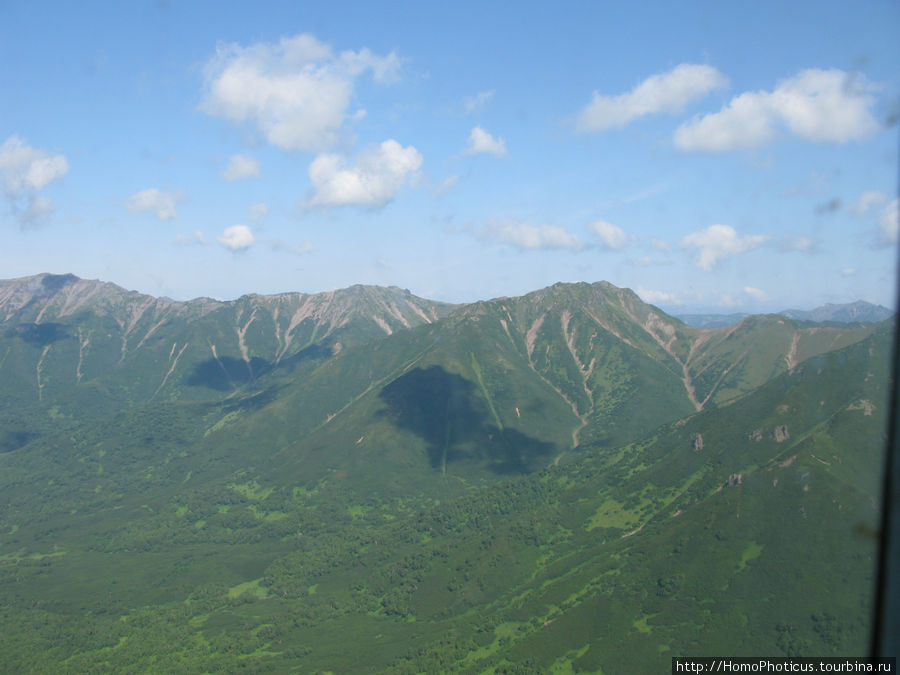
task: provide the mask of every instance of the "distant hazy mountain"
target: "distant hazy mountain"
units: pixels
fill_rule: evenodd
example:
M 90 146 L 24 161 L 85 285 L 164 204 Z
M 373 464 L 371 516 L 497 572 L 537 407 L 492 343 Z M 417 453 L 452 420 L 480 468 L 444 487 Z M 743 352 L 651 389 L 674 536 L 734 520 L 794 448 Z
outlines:
M 827 304 L 812 310 L 784 310 L 777 314 L 802 321 L 852 323 L 876 323 L 891 318 L 895 314 L 888 308 L 863 301 L 857 301 L 852 303 L 842 304 Z M 676 318 L 691 326 L 712 328 L 728 326 L 738 322 L 751 315 L 745 313 L 723 314 L 707 313 L 709 314 L 679 314 Z
M 752 316 L 723 328 L 690 327 L 609 282 L 558 284 L 525 295 L 454 306 L 424 300 L 399 289 L 359 286 L 321 294 L 248 295 L 234 301 L 158 299 L 70 276 L 39 275 L 0 283 L 0 662 L 11 672 L 216 672 L 285 670 L 404 672 L 656 672 L 669 667 L 672 653 L 854 655 L 865 651 L 887 390 L 889 324 L 812 324 L 777 315 Z
M 750 315 L 745 313 L 722 314 L 710 313 L 705 314 L 682 314 L 676 315 L 676 318 L 691 326 L 707 328 L 717 328 L 729 326 L 739 322 Z
M 810 311 L 796 310 L 783 310 L 780 314 L 799 320 L 821 322 L 831 321 L 836 322 L 856 322 L 871 323 L 883 321 L 893 316 L 893 312 L 888 308 L 863 301 L 857 301 L 849 304 L 826 304 Z

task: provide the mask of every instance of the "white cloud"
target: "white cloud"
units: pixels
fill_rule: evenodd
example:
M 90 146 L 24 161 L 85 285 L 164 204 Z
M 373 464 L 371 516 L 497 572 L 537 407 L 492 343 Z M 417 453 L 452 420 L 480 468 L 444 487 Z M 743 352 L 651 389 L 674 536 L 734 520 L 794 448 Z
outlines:
M 758 247 L 768 239 L 763 235 L 750 235 L 740 238 L 732 226 L 715 224 L 703 230 L 689 234 L 681 242 L 682 247 L 697 249 L 697 266 L 705 271 L 709 271 L 721 260 L 726 257 L 746 252 Z
M 614 96 L 604 96 L 595 91 L 592 100 L 579 114 L 575 129 L 580 132 L 597 132 L 624 126 L 637 118 L 648 114 L 681 112 L 687 104 L 704 96 L 712 90 L 727 85 L 727 77 L 711 66 L 692 64 L 682 64 L 670 71 L 651 76 L 633 88 L 630 92 Z
M 745 293 L 753 298 L 758 301 L 764 301 L 769 299 L 769 296 L 763 290 L 753 287 L 749 286 L 745 286 L 743 289 Z
M 885 203 L 889 200 L 889 195 L 883 192 L 877 191 L 865 191 L 860 196 L 853 208 L 856 213 L 864 214 L 873 206 Z
M 466 97 L 464 101 L 464 108 L 466 113 L 470 114 L 478 112 L 483 108 L 485 104 L 491 100 L 495 94 L 495 90 L 491 90 L 487 91 L 482 91 L 471 97 Z
M 5 191 L 18 192 L 25 190 L 40 190 L 53 181 L 65 176 L 69 168 L 66 158 L 62 155 L 52 155 L 46 151 L 29 147 L 25 141 L 15 134 L 7 139 L 0 148 L 0 173 Z
M 883 243 L 890 245 L 896 245 L 900 236 L 900 208 L 898 205 L 899 199 L 896 198 L 881 210 L 879 222 L 879 234 Z
M 395 53 L 379 56 L 366 49 L 335 54 L 330 47 L 309 34 L 302 34 L 272 43 L 259 43 L 244 47 L 237 44 L 220 44 L 205 68 L 205 95 L 199 109 L 208 114 L 235 122 L 250 122 L 256 125 L 270 143 L 286 150 L 318 151 L 328 147 L 335 141 L 345 120 L 359 115 L 348 113 L 356 80 L 369 70 L 376 82 L 389 82 L 397 77 L 401 62 Z
M 256 241 L 251 229 L 248 226 L 239 224 L 231 226 L 225 228 L 221 236 L 217 237 L 217 241 L 223 246 L 233 251 L 241 251 L 246 249 L 253 245 Z
M 808 141 L 841 143 L 866 137 L 878 129 L 878 124 L 870 111 L 873 100 L 869 93 L 872 89 L 863 76 L 856 76 L 837 69 L 828 70 L 808 69 L 778 83 L 773 91 L 745 92 L 734 98 L 718 112 L 708 114 L 681 125 L 674 133 L 675 146 L 687 151 L 712 152 L 747 149 L 762 146 L 772 141 L 779 130 L 784 129 Z
M 69 167 L 66 158 L 60 154 L 52 154 L 44 150 L 33 148 L 17 135 L 11 135 L 0 147 L 0 184 L 15 217 L 23 223 L 35 222 L 54 209 L 51 201 L 38 192 L 54 181 L 60 180 L 67 174 Z
M 323 154 L 316 157 L 309 167 L 309 174 L 315 193 L 307 204 L 313 206 L 361 205 L 375 207 L 382 206 L 391 200 L 411 175 L 418 171 L 423 161 L 422 155 L 412 145 L 404 147 L 392 139 L 362 152 L 357 158 L 354 166 L 345 167 L 345 159 L 335 154 Z
M 840 270 L 841 275 L 847 277 L 851 276 L 855 276 L 857 273 L 857 269 L 855 268 L 844 268 Z
M 134 194 L 129 199 L 126 204 L 127 208 L 133 213 L 137 213 L 143 211 L 152 211 L 157 219 L 164 220 L 175 218 L 177 214 L 174 197 L 155 188 L 150 188 Z
M 562 249 L 579 250 L 585 248 L 585 244 L 574 234 L 567 231 L 564 227 L 548 224 L 537 226 L 526 223 L 520 223 L 505 221 L 491 224 L 478 233 L 479 238 L 498 240 L 521 250 L 554 249 Z
M 255 177 L 260 175 L 260 165 L 255 159 L 241 155 L 235 155 L 230 158 L 229 163 L 222 175 L 227 181 L 231 182 L 243 179 Z
M 465 153 L 469 155 L 485 153 L 494 155 L 499 158 L 504 156 L 507 152 L 504 140 L 501 138 L 495 138 L 480 127 L 476 125 L 471 131 L 468 144 Z
M 657 304 L 661 303 L 678 305 L 682 303 L 681 299 L 674 293 L 656 290 L 646 289 L 639 287 L 634 290 L 640 298 L 645 302 L 652 304 Z
M 249 218 L 254 222 L 258 223 L 264 220 L 269 215 L 269 208 L 267 204 L 262 202 L 249 206 L 248 212 Z
M 656 237 L 651 238 L 651 244 L 655 249 L 665 251 L 671 250 L 672 244 Z
M 628 238 L 624 231 L 619 227 L 603 220 L 598 220 L 589 224 L 587 227 L 600 237 L 606 247 L 612 249 L 621 249 L 627 242 Z

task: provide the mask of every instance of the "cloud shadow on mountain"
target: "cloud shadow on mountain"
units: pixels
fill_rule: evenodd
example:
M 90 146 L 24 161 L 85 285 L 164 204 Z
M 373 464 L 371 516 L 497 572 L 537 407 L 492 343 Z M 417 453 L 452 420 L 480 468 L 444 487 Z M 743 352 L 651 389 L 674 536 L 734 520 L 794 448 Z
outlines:
M 65 339 L 72 337 L 64 324 L 52 322 L 45 323 L 23 323 L 16 326 L 8 332 L 8 335 L 18 336 L 24 341 L 29 344 L 36 347 L 43 347 L 59 341 Z
M 323 343 L 314 343 L 284 359 L 274 362 L 258 357 L 252 357 L 249 362 L 230 356 L 222 356 L 211 358 L 196 364 L 184 380 L 187 385 L 204 387 L 223 392 L 237 389 L 269 373 L 284 374 L 294 373 L 300 365 L 315 365 L 333 356 L 334 350 L 330 345 Z
M 249 362 L 229 356 L 220 357 L 208 359 L 196 365 L 186 379 L 186 383 L 191 386 L 201 386 L 220 391 L 226 391 L 235 389 L 250 382 L 272 368 L 269 361 L 258 357 L 251 358 Z
M 553 445 L 530 437 L 514 429 L 499 429 L 490 416 L 485 403 L 478 394 L 474 384 L 461 376 L 435 365 L 424 369 L 416 368 L 397 378 L 382 389 L 379 396 L 388 407 L 379 413 L 396 426 L 412 432 L 425 441 L 429 462 L 433 468 L 440 470 L 456 462 L 473 461 L 483 464 L 488 470 L 498 474 L 526 473 L 544 465 L 537 461 L 553 452 Z

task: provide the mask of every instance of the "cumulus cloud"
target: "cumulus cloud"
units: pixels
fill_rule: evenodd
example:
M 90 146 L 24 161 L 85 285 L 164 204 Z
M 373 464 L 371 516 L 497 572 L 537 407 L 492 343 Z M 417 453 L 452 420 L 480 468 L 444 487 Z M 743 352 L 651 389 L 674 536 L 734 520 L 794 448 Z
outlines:
M 674 134 L 675 145 L 685 151 L 717 152 L 758 147 L 770 143 L 781 129 L 809 141 L 841 143 L 866 137 L 879 128 L 870 110 L 873 103 L 872 88 L 863 77 L 835 69 L 830 70 L 808 69 L 778 83 L 773 91 L 745 92 L 734 98 L 718 112 L 708 114 L 681 125 Z
M 220 44 L 205 68 L 204 96 L 199 109 L 205 113 L 234 122 L 248 122 L 254 124 L 271 144 L 286 150 L 318 151 L 328 147 L 335 141 L 345 120 L 359 115 L 348 113 L 356 80 L 369 71 L 376 82 L 388 82 L 397 78 L 401 63 L 395 52 L 381 57 L 366 49 L 337 53 L 309 33 L 282 39 L 276 43 L 258 43 L 246 47 L 236 44 Z
M 575 129 L 580 132 L 598 132 L 613 128 L 622 127 L 641 116 L 660 113 L 680 113 L 687 104 L 704 96 L 712 90 L 727 85 L 727 78 L 714 67 L 694 64 L 682 64 L 670 71 L 651 76 L 633 88 L 630 92 L 614 96 L 606 96 L 594 91 L 592 101 L 579 113 Z
M 260 165 L 255 159 L 241 155 L 235 155 L 230 158 L 228 165 L 222 174 L 225 179 L 230 182 L 259 176 L 260 172 Z
M 699 268 L 708 271 L 712 270 L 719 261 L 727 257 L 746 252 L 756 248 L 766 241 L 767 237 L 763 235 L 749 235 L 741 238 L 732 226 L 715 224 L 703 230 L 689 234 L 681 242 L 681 247 L 695 249 L 697 257 L 696 263 Z
M 5 190 L 15 192 L 26 190 L 40 190 L 53 181 L 64 177 L 68 171 L 68 164 L 64 155 L 54 155 L 46 151 L 30 147 L 25 141 L 15 134 L 7 139 L 0 148 L 0 172 Z
M 673 304 L 677 305 L 683 303 L 676 294 L 664 291 L 645 289 L 639 286 L 635 291 L 640 298 L 645 302 L 652 304 Z
M 0 147 L 0 184 L 14 216 L 24 224 L 36 221 L 53 210 L 53 202 L 38 193 L 55 180 L 60 180 L 67 174 L 69 167 L 66 158 L 60 154 L 54 154 L 29 146 L 26 141 L 16 135 L 11 135 Z
M 896 245 L 900 236 L 900 208 L 898 205 L 899 199 L 896 198 L 882 209 L 879 220 L 879 235 L 882 243 L 889 245 Z
M 753 298 L 758 301 L 764 301 L 770 299 L 766 292 L 760 289 L 753 287 L 749 286 L 745 286 L 743 289 L 745 293 Z
M 628 238 L 624 231 L 619 227 L 606 221 L 598 220 L 589 224 L 588 228 L 598 235 L 603 242 L 604 246 L 611 249 L 621 249 L 627 242 Z
M 510 221 L 504 221 L 491 224 L 478 233 L 479 238 L 496 240 L 522 250 L 555 249 L 562 249 L 579 250 L 586 246 L 578 237 L 561 226 L 546 224 L 538 226 Z
M 224 247 L 236 252 L 245 250 L 257 242 L 250 227 L 239 224 L 231 226 L 225 228 L 221 236 L 217 237 L 217 241 Z
M 472 114 L 478 112 L 483 108 L 485 104 L 491 100 L 495 94 L 495 90 L 481 91 L 474 96 L 464 98 L 464 108 L 467 114 Z
M 507 152 L 504 140 L 501 138 L 495 138 L 489 133 L 477 125 L 471 131 L 467 147 L 465 152 L 469 155 L 480 154 L 484 153 L 493 155 L 499 158 L 504 156 Z
M 889 200 L 889 195 L 883 192 L 877 191 L 866 191 L 861 194 L 853 208 L 856 213 L 865 214 L 870 208 L 884 203 Z
M 419 170 L 423 160 L 422 155 L 412 145 L 404 147 L 392 139 L 362 152 L 356 159 L 355 165 L 347 166 L 344 158 L 334 154 L 322 154 L 316 157 L 309 167 L 309 176 L 314 189 L 313 197 L 306 203 L 310 206 L 360 205 L 378 208 L 389 202 L 406 182 L 409 177 Z
M 136 213 L 143 211 L 152 211 L 157 219 L 164 220 L 175 218 L 177 216 L 175 198 L 171 194 L 165 193 L 155 188 L 151 188 L 136 193 L 129 198 L 126 204 L 129 211 Z

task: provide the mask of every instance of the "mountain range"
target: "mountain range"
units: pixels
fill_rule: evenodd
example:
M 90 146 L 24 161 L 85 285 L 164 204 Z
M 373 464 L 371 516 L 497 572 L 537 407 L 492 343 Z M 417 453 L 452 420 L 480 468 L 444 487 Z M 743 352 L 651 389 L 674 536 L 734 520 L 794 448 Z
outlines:
M 852 303 L 840 304 L 828 303 L 812 310 L 803 310 L 791 309 L 778 312 L 778 314 L 793 319 L 803 321 L 851 323 L 855 322 L 866 323 L 875 323 L 887 320 L 893 316 L 894 312 L 883 306 L 860 300 Z M 751 315 L 744 313 L 720 314 L 710 313 L 708 314 L 680 314 L 676 317 L 685 323 L 693 326 L 714 328 L 731 325 L 739 322 Z
M 847 655 L 865 652 L 871 599 L 880 458 L 885 434 L 886 369 L 894 321 L 844 324 L 761 314 L 721 328 L 692 327 L 607 282 L 559 284 L 524 295 L 455 306 L 426 300 L 400 289 L 361 286 L 320 294 L 247 295 L 233 301 L 157 299 L 67 274 L 0 281 L 0 521 L 0 660 L 16 670 L 258 670 L 438 672 L 630 672 L 667 667 L 669 656 L 713 653 Z

